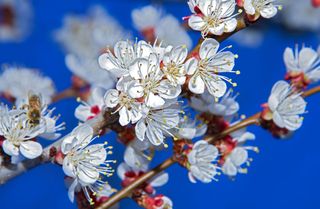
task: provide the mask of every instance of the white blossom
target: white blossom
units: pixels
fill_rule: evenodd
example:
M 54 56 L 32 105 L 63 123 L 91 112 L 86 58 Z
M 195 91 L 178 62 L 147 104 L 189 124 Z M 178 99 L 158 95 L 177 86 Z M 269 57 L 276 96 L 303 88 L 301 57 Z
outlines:
M 294 131 L 301 127 L 303 120 L 303 118 L 299 115 L 305 113 L 306 103 L 300 94 L 293 92 L 292 89 L 288 83 L 284 81 L 278 81 L 273 87 L 270 96 L 268 100 L 268 106 L 271 112 L 273 121 L 278 127 L 287 129 L 290 131 Z
M 147 106 L 152 107 L 157 107 L 161 106 L 165 104 L 165 99 L 173 99 L 177 97 L 181 92 L 181 87 L 172 85 L 170 80 L 163 79 L 164 74 L 160 69 L 158 57 L 154 54 L 151 54 L 149 59 L 140 58 L 136 59 L 134 63 L 129 67 L 129 72 L 131 77 L 135 79 L 134 81 L 129 84 L 128 91 L 129 95 L 133 98 L 141 98 L 141 97 L 145 98 L 145 102 Z
M 131 14 L 132 19 L 135 27 L 140 31 L 146 30 L 147 29 L 153 28 L 158 24 L 160 20 L 162 15 L 162 11 L 155 7 L 151 5 L 149 5 L 138 9 L 134 9 Z
M 55 32 L 55 37 L 58 42 L 62 44 L 68 54 L 72 54 L 78 57 L 83 58 L 93 58 L 99 55 L 99 54 L 103 48 L 109 46 L 114 45 L 118 41 L 122 39 L 130 38 L 128 31 L 125 31 L 118 21 L 111 16 L 100 6 L 95 5 L 88 9 L 87 14 L 81 15 L 67 15 L 64 19 L 64 23 L 62 27 Z
M 205 141 L 204 140 L 200 140 L 195 143 L 191 151 L 187 156 L 189 165 L 188 167 L 189 171 L 189 178 L 191 182 L 195 183 L 197 178 L 200 182 L 207 183 L 208 183 L 212 181 L 212 180 L 216 180 L 215 177 L 218 174 L 217 169 L 217 165 L 213 164 L 212 162 L 216 160 L 219 154 L 218 149 L 214 146 L 209 144 Z
M 139 148 L 132 146 L 131 144 L 129 145 L 128 145 L 124 153 L 124 160 L 126 164 L 132 168 L 134 168 L 140 170 L 146 170 L 148 167 L 149 161 L 149 157 L 144 154 L 143 151 L 144 150 L 137 149 Z M 139 141 L 138 139 L 137 141 Z
M 89 98 L 87 102 L 81 101 L 81 104 L 76 108 L 75 113 L 75 117 L 81 121 L 85 121 L 93 118 L 102 111 L 104 104 L 104 95 L 105 91 L 103 89 L 99 88 L 93 88 L 95 89 L 91 89 L 91 93 Z
M 144 106 L 142 110 L 143 115 L 141 119 L 136 123 L 135 130 L 137 138 L 142 141 L 147 140 L 153 145 L 158 146 L 164 144 L 164 140 L 167 135 L 173 136 L 172 129 L 178 126 L 179 121 L 179 117 L 180 109 L 168 104 L 165 106 L 157 109 L 153 108 L 149 109 Z
M 123 29 L 121 25 L 100 6 L 94 6 L 89 9 L 88 14 L 84 15 L 69 15 L 65 18 L 63 27 L 55 33 L 55 37 L 64 47 L 67 53 L 65 60 L 67 67 L 76 75 L 91 85 L 109 89 L 114 86 L 115 80 L 114 76 L 110 73 L 100 69 L 97 58 L 106 46 L 114 45 L 119 40 L 130 37 L 129 33 Z
M 186 77 L 186 72 L 184 64 L 188 54 L 188 49 L 184 46 L 179 46 L 174 48 L 169 52 L 165 53 L 162 62 L 163 65 L 162 70 L 167 79 L 169 80 L 171 84 L 178 85 L 182 85 L 185 83 Z
M 40 156 L 43 150 L 41 144 L 37 142 L 32 140 L 39 135 L 45 131 L 45 127 L 41 125 L 35 127 L 30 125 L 27 121 L 20 117 L 21 111 L 19 110 L 10 110 L 9 111 L 7 107 L 3 107 L 0 115 L 0 135 L 4 137 L 5 141 L 4 139 L 2 146 L 4 152 L 9 155 L 13 157 L 17 157 L 21 154 L 25 157 L 29 159 L 33 159 Z
M 65 126 L 64 128 L 65 123 L 64 122 L 57 125 L 57 121 L 60 117 L 60 115 L 56 116 L 53 116 L 53 111 L 54 113 L 55 108 L 49 109 L 47 104 L 43 102 L 42 95 L 35 95 L 37 94 L 31 95 L 34 93 L 30 92 L 27 100 L 23 99 L 15 103 L 17 107 L 20 112 L 19 118 L 22 120 L 27 122 L 31 126 L 35 126 L 33 127 L 39 126 L 43 127 L 43 132 L 38 136 L 46 139 L 53 140 L 59 138 L 61 135 L 58 131 L 64 130 Z M 40 106 L 38 107 L 32 107 L 30 99 L 32 97 L 36 97 L 38 100 Z M 36 101 L 31 101 L 34 102 Z
M 95 88 L 98 87 L 106 89 L 106 90 L 111 88 L 114 87 L 116 80 L 115 76 L 111 74 L 111 73 L 100 68 L 96 57 L 80 57 L 76 55 L 72 54 L 67 54 L 65 58 L 65 62 L 68 68 L 72 73 L 80 78 Z
M 278 10 L 277 7 L 281 8 L 280 6 L 272 4 L 277 0 L 244 0 L 244 8 L 246 13 L 250 15 L 256 15 L 256 14 L 260 15 L 265 18 L 270 18 L 274 17 L 277 13 Z
M 117 86 L 117 90 L 115 89 L 111 89 L 107 91 L 104 97 L 104 101 L 107 107 L 111 108 L 115 108 L 117 109 L 113 112 L 119 112 L 119 123 L 123 126 L 124 126 L 130 123 L 130 122 L 135 123 L 142 117 L 141 108 L 141 104 L 134 99 L 129 96 L 127 92 L 127 89 L 126 82 L 122 82 L 123 80 L 124 79 L 120 79 Z
M 205 134 L 207 130 L 207 125 L 205 124 L 197 123 L 197 121 L 195 120 L 193 120 L 186 116 L 182 117 L 180 117 L 180 120 L 177 128 L 174 128 L 174 136 L 177 138 L 185 139 L 189 139 L 191 140 L 194 138 L 199 137 Z
M 296 1 L 288 0 L 279 0 L 285 9 L 281 12 L 282 21 L 287 27 L 300 31 L 309 31 L 318 32 L 320 28 L 320 21 L 318 21 L 320 18 L 320 12 L 319 8 L 317 8 L 313 7 L 311 3 L 304 0 L 294 0 Z
M 155 40 L 156 39 L 161 42 L 165 45 L 174 45 L 172 46 L 186 45 L 189 49 L 192 45 L 192 41 L 191 39 L 177 18 L 172 15 L 168 14 L 167 15 L 163 15 L 164 12 L 160 9 L 150 5 L 138 9 L 134 9 L 131 14 L 132 18 L 135 28 L 141 32 L 146 38 L 151 38 Z
M 51 102 L 51 98 L 55 92 L 54 83 L 49 77 L 45 77 L 35 70 L 26 68 L 11 67 L 7 67 L 3 72 L 0 77 L 0 91 L 10 96 L 15 98 L 18 104 L 21 100 L 27 100 L 30 93 L 31 92 L 38 95 L 41 95 L 42 99 L 45 104 L 49 104 Z
M 172 15 L 166 15 L 159 21 L 155 28 L 155 37 L 166 45 L 170 45 L 174 46 L 185 45 L 189 50 L 192 46 L 192 40 L 191 38 L 181 24 L 181 23 L 177 18 Z
M 137 43 L 133 45 L 131 42 L 127 41 L 118 41 L 115 45 L 113 50 L 114 54 L 109 50 L 107 50 L 107 52 L 103 54 L 99 57 L 99 61 L 100 67 L 110 72 L 117 77 L 119 77 L 124 76 L 129 74 L 129 68 L 132 64 L 138 58 L 148 58 L 151 53 L 155 51 L 154 50 L 152 46 L 144 41 L 140 41 Z
M 61 145 L 61 151 L 65 156 L 63 162 L 63 170 L 66 175 L 74 179 L 74 180 L 69 189 L 68 196 L 69 194 L 69 199 L 73 202 L 74 198 L 74 194 L 77 187 L 81 187 L 88 201 L 92 204 L 92 200 L 90 196 L 90 192 L 97 193 L 106 183 L 98 178 L 103 175 L 111 176 L 113 171 L 110 167 L 108 163 L 114 161 L 107 160 L 107 153 L 106 149 L 105 144 L 98 144 L 90 145 L 88 144 L 94 140 L 93 135 L 93 130 L 90 126 L 86 125 L 80 125 L 73 130 L 71 134 L 66 137 L 63 141 Z
M 246 173 L 248 169 L 242 168 L 243 163 L 244 164 L 250 165 L 251 160 L 248 156 L 248 150 L 252 150 L 256 152 L 258 152 L 258 148 L 256 147 L 248 146 L 244 146 L 245 143 L 249 140 L 254 140 L 256 136 L 252 133 L 248 132 L 244 129 L 241 130 L 231 134 L 232 138 L 232 143 L 234 143 L 234 147 L 230 146 L 232 150 L 228 150 L 228 146 L 224 147 L 220 145 L 220 150 L 223 154 L 224 160 L 223 164 L 221 168 L 223 173 L 226 175 L 231 176 L 236 176 L 238 172 L 239 173 Z
M 317 51 L 309 47 L 304 47 L 299 51 L 298 47 L 297 45 L 294 51 L 292 48 L 287 47 L 284 53 L 284 61 L 286 65 L 287 71 L 289 73 L 294 75 L 298 75 L 302 73 L 304 78 L 309 82 L 316 82 L 320 80 L 320 46 Z
M 206 91 L 202 94 L 199 96 L 195 96 L 191 97 L 191 99 L 190 106 L 199 111 L 204 112 L 209 112 L 215 115 L 225 117 L 226 119 L 230 119 L 235 115 L 236 115 L 240 107 L 239 108 L 239 103 L 235 100 L 237 96 L 232 96 L 232 90 L 230 90 L 219 100 L 216 99 Z
M 199 60 L 195 58 L 189 59 L 186 63 L 187 74 L 191 76 L 188 86 L 190 91 L 196 94 L 203 94 L 206 88 L 209 92 L 209 93 L 215 97 L 221 97 L 225 94 L 227 87 L 225 81 L 229 82 L 236 86 L 230 79 L 220 74 L 223 73 L 228 73 L 232 72 L 238 74 L 241 72 L 237 71 L 233 71 L 235 57 L 236 57 L 233 53 L 224 51 L 218 51 L 219 43 L 215 40 L 210 38 L 205 40 L 201 45 L 199 52 Z
M 236 6 L 235 0 L 199 0 L 197 4 L 198 10 L 192 9 L 193 14 L 190 17 L 188 21 L 189 26 L 193 29 L 202 32 L 202 36 L 205 37 L 210 33 L 214 35 L 221 35 L 225 32 L 231 32 L 235 30 L 237 25 L 237 21 L 234 17 L 238 14 L 234 14 Z M 192 5 L 192 3 L 188 5 Z

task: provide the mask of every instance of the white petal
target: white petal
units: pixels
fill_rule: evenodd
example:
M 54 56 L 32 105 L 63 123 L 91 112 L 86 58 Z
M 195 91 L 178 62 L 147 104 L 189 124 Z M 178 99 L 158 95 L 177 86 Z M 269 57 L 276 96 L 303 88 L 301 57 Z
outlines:
M 174 63 L 181 64 L 184 62 L 188 54 L 188 49 L 184 46 L 179 46 L 177 47 L 172 50 L 170 56 L 171 54 L 171 59 Z
M 130 97 L 135 98 L 140 98 L 144 96 L 144 89 L 142 85 L 139 81 L 133 81 L 128 84 L 128 95 L 129 93 Z
M 230 157 L 230 159 L 233 163 L 235 166 L 239 166 L 246 162 L 248 159 L 248 153 L 244 148 L 236 147 L 232 152 L 229 157 Z
M 232 32 L 236 29 L 237 25 L 238 24 L 236 19 L 234 18 L 232 18 L 232 19 L 225 22 L 224 31 L 227 32 Z
M 244 0 L 244 8 L 246 13 L 250 15 L 254 15 L 255 13 L 255 9 L 252 3 L 252 0 Z
M 74 115 L 75 113 L 75 117 L 79 120 L 82 121 L 86 121 L 91 114 L 90 109 L 90 107 L 89 106 L 85 106 L 81 104 L 76 108 Z
M 298 129 L 302 126 L 303 120 L 303 119 L 296 115 L 292 116 L 284 117 L 285 128 L 289 130 L 290 131 L 294 131 Z
M 78 165 L 77 170 L 77 175 L 81 183 L 86 185 L 87 184 L 92 184 L 97 181 L 99 177 L 99 173 L 95 168 L 86 166 Z
M 75 167 L 71 160 L 70 159 L 68 155 L 64 158 L 62 168 L 65 174 L 66 175 L 70 177 L 75 178 L 76 176 L 75 171 Z
M 125 176 L 125 174 L 126 172 L 131 170 L 129 166 L 127 164 L 123 163 L 122 163 L 118 166 L 117 171 L 117 173 L 118 177 L 122 180 L 124 180 Z
M 101 55 L 98 60 L 100 67 L 109 71 L 114 75 L 117 77 L 120 77 L 128 73 L 128 71 L 127 69 L 123 69 L 120 64 L 118 60 L 109 52 Z
M 306 47 L 302 49 L 299 54 L 299 66 L 304 70 L 306 70 L 312 67 L 313 63 L 317 60 L 318 56 L 318 53 L 314 50 L 312 48 L 308 48 Z
M 152 179 L 150 183 L 152 187 L 159 187 L 164 185 L 168 182 L 169 178 L 169 177 L 168 173 L 160 173 L 160 174 L 156 176 Z
M 130 111 L 128 111 L 126 107 L 122 107 L 119 112 L 120 118 L 119 116 L 119 121 L 120 125 L 124 126 L 128 125 L 131 119 L 131 115 Z
M 67 135 L 69 136 L 66 136 L 63 140 L 61 144 L 61 150 L 63 154 L 67 154 L 74 146 L 76 142 L 77 138 L 76 140 L 75 136 L 71 135 Z
M 11 156 L 18 156 L 19 154 L 19 148 L 15 146 L 11 143 L 12 142 L 8 140 L 4 140 L 2 145 L 3 151 L 7 154 Z
M 291 48 L 287 47 L 284 52 L 283 56 L 285 64 L 286 64 L 287 70 L 287 71 L 291 72 L 289 71 L 295 71 L 299 70 L 297 64 L 298 66 L 298 64 L 295 58 L 293 50 Z
M 281 128 L 284 128 L 285 127 L 285 123 L 281 115 L 277 112 L 273 112 L 273 120 L 276 125 Z
M 143 79 L 147 76 L 148 72 L 149 64 L 148 60 L 143 58 L 137 58 L 129 67 L 129 73 L 132 78 L 137 79 Z
M 192 172 L 188 172 L 188 177 L 191 183 L 197 183 L 196 179 L 195 178 L 192 174 Z
M 141 121 L 138 121 L 135 127 L 135 130 L 137 138 L 142 141 L 145 139 L 145 135 L 147 128 L 145 124 L 144 120 L 139 120 Z
M 23 141 L 25 142 L 21 142 L 20 147 L 20 151 L 23 156 L 29 159 L 33 159 L 38 157 L 42 154 L 43 150 L 41 144 L 37 143 L 39 142 L 29 141 Z
M 196 128 L 180 128 L 179 131 L 179 136 L 180 138 L 189 139 L 193 139 L 196 134 Z
M 74 202 L 74 198 L 75 190 L 78 184 L 78 180 L 77 182 L 76 178 L 70 186 L 68 190 L 68 196 L 70 201 L 73 202 Z
M 209 39 L 205 39 L 201 45 L 199 52 L 199 55 L 201 59 L 204 59 L 213 57 L 217 52 L 220 44 L 216 40 L 212 38 L 207 38 Z
M 237 173 L 237 169 L 233 163 L 228 159 L 227 159 L 223 165 L 222 168 L 223 173 L 229 176 L 235 176 Z
M 210 94 L 214 96 L 220 98 L 218 97 L 222 97 L 225 93 L 227 89 L 227 86 L 225 82 L 219 79 L 218 80 L 214 79 L 210 79 L 206 84 L 206 86 Z
M 173 99 L 177 97 L 178 97 L 181 92 L 181 87 L 179 86 L 173 86 L 170 82 L 169 80 L 162 80 L 158 88 L 159 94 L 162 98 L 169 99 Z
M 87 147 L 82 151 L 85 153 L 87 153 L 86 157 L 89 158 L 90 164 L 99 165 L 105 162 L 105 161 L 107 157 L 107 153 L 104 147 L 104 144 L 95 144 Z
M 149 161 L 148 160 L 145 156 L 142 156 L 139 152 L 135 152 L 137 151 L 131 146 L 128 146 L 125 151 L 124 156 L 124 160 L 126 164 L 135 169 L 145 171 L 143 170 L 147 170 Z
M 198 62 L 195 58 L 191 58 L 187 60 L 185 64 L 185 68 L 187 72 L 188 75 L 193 75 L 196 71 L 198 66 Z
M 76 143 L 79 147 L 83 147 L 87 146 L 93 137 L 93 128 L 91 126 L 87 125 L 83 124 L 85 125 L 80 125 L 77 127 L 72 131 L 72 135 L 76 137 L 77 140 Z
M 214 27 L 210 27 L 209 30 L 211 34 L 219 36 L 223 34 L 225 29 L 225 27 L 224 23 L 220 23 L 220 24 Z
M 159 95 L 155 95 L 155 94 L 151 92 L 147 95 L 146 100 L 146 105 L 150 107 L 154 107 L 154 108 L 163 106 L 165 103 L 164 99 L 162 99 Z
M 116 107 L 118 105 L 119 99 L 119 93 L 118 91 L 114 89 L 111 89 L 107 91 L 104 97 L 104 101 L 107 107 L 112 108 Z
M 188 21 L 188 25 L 194 30 L 201 31 L 205 24 L 206 24 L 201 17 L 200 17 L 196 15 L 192 15 L 189 19 Z
M 146 131 L 146 135 L 148 139 L 153 145 L 158 146 L 162 144 L 165 137 L 164 136 L 161 130 L 160 129 L 160 128 L 153 126 L 155 125 L 148 124 L 147 130 Z
M 270 18 L 274 17 L 277 13 L 277 11 L 278 11 L 276 7 L 271 4 L 263 8 L 260 12 L 261 16 L 265 18 Z
M 205 84 L 201 77 L 199 76 L 192 76 L 192 77 L 189 82 L 188 85 L 189 90 L 194 93 L 196 94 L 200 94 L 204 93 L 205 88 Z

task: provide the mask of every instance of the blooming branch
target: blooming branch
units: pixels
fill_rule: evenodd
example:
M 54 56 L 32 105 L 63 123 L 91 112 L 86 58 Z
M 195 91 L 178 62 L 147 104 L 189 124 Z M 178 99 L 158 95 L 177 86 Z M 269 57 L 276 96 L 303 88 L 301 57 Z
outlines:
M 156 176 L 156 175 L 165 170 L 177 162 L 174 155 L 172 156 L 148 172 L 143 175 L 139 178 L 126 187 L 119 191 L 108 199 L 107 201 L 96 208 L 97 209 L 105 209 L 109 208 L 124 198 L 130 196 L 131 192 L 140 186 L 145 182 Z M 204 139 L 211 144 L 215 142 L 215 140 L 221 139 L 221 138 L 230 134 L 231 133 L 249 126 L 252 125 L 259 125 L 261 112 L 260 112 L 230 127 L 224 131 L 218 134 L 213 136 L 208 136 Z M 320 86 L 317 86 L 303 93 L 303 97 L 308 97 L 320 92 Z

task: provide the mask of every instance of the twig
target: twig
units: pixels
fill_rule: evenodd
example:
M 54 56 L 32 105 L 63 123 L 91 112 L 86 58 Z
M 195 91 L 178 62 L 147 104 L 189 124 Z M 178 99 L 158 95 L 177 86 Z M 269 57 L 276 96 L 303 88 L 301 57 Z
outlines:
M 74 88 L 70 87 L 71 88 L 68 88 L 64 90 L 63 91 L 56 94 L 52 97 L 52 103 L 58 102 L 59 101 L 63 99 L 75 97 L 77 97 L 77 92 Z
M 166 169 L 177 162 L 174 159 L 174 157 L 171 157 L 166 160 L 157 166 L 153 169 L 146 173 L 136 180 L 133 183 L 117 192 L 116 194 L 112 196 L 105 202 L 95 209 L 107 209 L 109 208 L 124 198 L 129 196 L 133 190 L 137 188 L 142 185 L 142 184 Z M 251 125 L 259 125 L 260 112 L 230 127 L 224 131 L 218 134 L 213 136 L 205 137 L 205 140 L 209 142 L 209 143 L 213 143 L 214 141 L 231 133 Z M 317 86 L 307 91 L 302 94 L 304 97 L 308 97 L 319 92 L 320 92 L 320 86 Z

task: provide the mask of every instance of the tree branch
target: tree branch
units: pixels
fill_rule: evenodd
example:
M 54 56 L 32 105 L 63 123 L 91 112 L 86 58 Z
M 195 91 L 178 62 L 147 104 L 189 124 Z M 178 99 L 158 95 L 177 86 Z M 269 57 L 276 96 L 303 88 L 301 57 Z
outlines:
M 58 102 L 59 101 L 63 99 L 75 97 L 79 96 L 76 94 L 78 94 L 76 90 L 74 88 L 70 87 L 71 88 L 68 88 L 62 91 L 55 94 L 52 98 L 52 103 Z
M 105 202 L 95 209 L 107 209 L 126 197 L 128 197 L 132 192 L 132 191 L 140 186 L 145 182 L 149 180 L 172 165 L 176 163 L 174 157 L 172 156 L 157 166 L 153 169 L 143 175 L 128 186 L 122 189 L 112 196 Z M 217 140 L 234 132 L 243 128 L 247 127 L 251 125 L 260 125 L 260 111 L 258 113 L 228 128 L 224 131 L 216 135 L 212 136 L 205 137 L 206 141 L 212 144 Z M 307 91 L 302 94 L 303 97 L 308 97 L 312 95 L 320 92 L 320 85 Z

